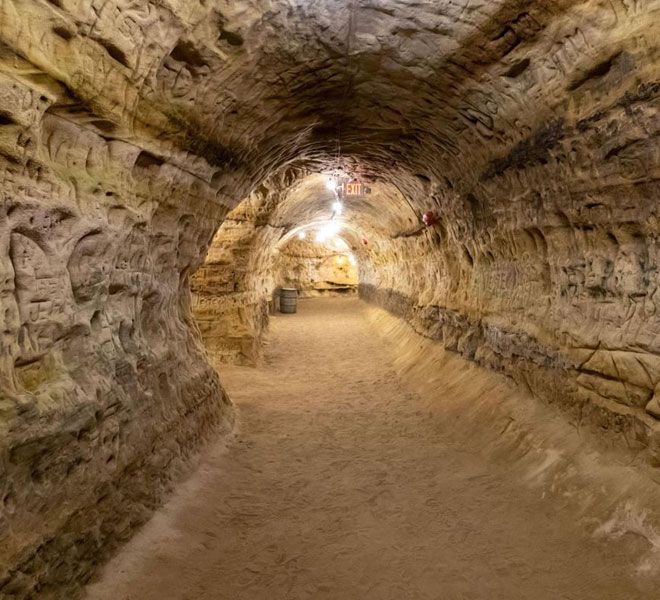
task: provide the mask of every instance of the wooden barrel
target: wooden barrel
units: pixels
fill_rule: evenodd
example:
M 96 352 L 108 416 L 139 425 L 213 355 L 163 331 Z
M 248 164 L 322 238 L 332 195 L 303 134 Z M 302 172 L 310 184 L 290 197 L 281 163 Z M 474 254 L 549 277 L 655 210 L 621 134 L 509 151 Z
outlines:
M 297 289 L 291 288 L 282 288 L 280 292 L 280 313 L 293 314 L 297 312 L 297 303 L 298 293 Z

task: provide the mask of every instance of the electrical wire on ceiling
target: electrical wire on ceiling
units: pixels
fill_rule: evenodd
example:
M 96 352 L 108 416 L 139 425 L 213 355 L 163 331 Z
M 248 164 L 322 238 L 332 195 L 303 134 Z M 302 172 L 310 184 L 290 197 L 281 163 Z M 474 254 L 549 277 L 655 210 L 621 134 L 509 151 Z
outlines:
M 339 175 L 342 156 L 342 145 L 343 123 L 347 113 L 349 99 L 353 91 L 355 84 L 355 78 L 356 74 L 353 68 L 353 51 L 358 24 L 358 16 L 359 0 L 347 0 L 347 9 L 348 17 L 347 30 L 344 59 L 347 74 L 346 79 L 346 84 L 341 98 L 339 115 L 337 125 L 337 140 L 336 175 Z M 397 188 L 413 213 L 419 218 L 419 216 L 406 194 L 401 191 L 397 185 Z
M 344 61 L 347 73 L 346 82 L 342 96 L 337 126 L 337 165 L 341 165 L 342 149 L 342 144 L 343 122 L 347 112 L 348 101 L 354 86 L 354 79 L 352 51 L 357 27 L 357 16 L 358 0 L 348 0 L 347 5 L 348 19 Z

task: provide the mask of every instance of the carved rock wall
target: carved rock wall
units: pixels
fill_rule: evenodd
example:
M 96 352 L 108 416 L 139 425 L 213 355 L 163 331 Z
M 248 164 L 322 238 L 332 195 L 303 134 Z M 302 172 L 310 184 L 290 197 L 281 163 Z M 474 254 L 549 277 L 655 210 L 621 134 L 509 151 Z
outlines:
M 192 278 L 193 312 L 208 351 L 215 361 L 252 365 L 260 358 L 263 336 L 267 330 L 268 315 L 271 309 L 269 304 L 275 285 L 271 248 L 281 237 L 282 229 L 268 225 L 264 221 L 274 203 L 270 192 L 263 190 L 252 195 L 237 206 L 226 218 L 214 238 L 205 262 Z
M 304 240 L 294 238 L 280 249 L 274 260 L 273 268 L 276 274 L 276 280 L 279 287 L 293 287 L 298 289 L 300 298 L 353 294 L 357 292 L 358 279 L 356 266 L 351 262 L 352 255 L 347 244 L 338 238 L 324 242 L 317 242 L 310 236 Z
M 488 367 L 506 372 L 534 395 L 571 410 L 577 424 L 594 422 L 607 432 L 617 432 L 623 444 L 637 450 L 650 449 L 650 462 L 660 465 L 659 392 L 660 373 L 659 260 L 657 249 L 659 230 L 660 85 L 645 78 L 645 59 L 630 48 L 567 86 L 572 97 L 559 107 L 554 116 L 529 133 L 524 140 L 477 171 L 447 179 L 443 190 L 426 203 L 440 216 L 439 225 L 416 236 L 396 240 L 364 277 L 363 296 L 408 319 L 420 333 L 443 341 L 446 347 Z
M 138 23 L 130 21 L 130 11 L 111 14 L 98 3 L 95 24 L 77 20 L 84 3 L 6 2 L 0 2 L 0 405 L 0 598 L 70 598 L 112 548 L 128 538 L 158 504 L 188 458 L 212 434 L 231 425 L 232 412 L 217 375 L 208 363 L 192 324 L 188 279 L 202 261 L 215 230 L 227 210 L 210 184 L 199 177 L 202 163 L 149 134 L 162 117 L 156 110 L 141 124 L 136 105 L 140 81 L 126 78 L 124 62 L 137 65 L 141 59 L 123 26 L 132 22 L 133 35 L 152 27 L 166 34 L 155 6 Z
M 51 585 L 82 582 L 101 556 L 145 519 L 188 454 L 232 415 L 215 372 L 207 365 L 201 345 L 192 332 L 187 278 L 201 260 L 215 226 L 215 220 L 195 213 L 186 200 L 190 190 L 183 172 L 168 176 L 167 167 L 141 166 L 139 150 L 129 146 L 117 147 L 67 121 L 47 116 L 38 126 L 43 137 L 30 165 L 0 157 L 4 169 L 0 233 L 2 248 L 2 362 L 0 398 L 0 597 L 47 597 Z M 159 188 L 175 201 L 157 203 L 140 195 L 140 186 Z

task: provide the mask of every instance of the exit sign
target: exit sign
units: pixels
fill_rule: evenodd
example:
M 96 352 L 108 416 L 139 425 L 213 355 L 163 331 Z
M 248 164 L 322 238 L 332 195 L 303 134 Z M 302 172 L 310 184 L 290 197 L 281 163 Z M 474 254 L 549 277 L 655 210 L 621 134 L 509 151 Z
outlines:
M 344 184 L 345 186 L 345 195 L 350 196 L 358 196 L 362 195 L 362 184 L 359 182 L 352 181 L 354 182 L 349 182 Z
M 371 190 L 360 182 L 358 181 L 351 181 L 344 184 L 344 196 L 362 196 L 370 193 Z

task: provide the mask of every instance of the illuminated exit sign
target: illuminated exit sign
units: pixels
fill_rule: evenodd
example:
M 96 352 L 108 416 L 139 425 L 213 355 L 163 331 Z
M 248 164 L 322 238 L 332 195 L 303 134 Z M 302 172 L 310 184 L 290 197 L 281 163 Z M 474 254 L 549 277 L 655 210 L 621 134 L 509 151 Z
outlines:
M 362 184 L 359 182 L 350 182 L 345 184 L 345 194 L 348 196 L 358 196 L 362 195 Z
M 371 190 L 360 182 L 358 181 L 351 181 L 343 184 L 345 196 L 362 196 L 370 193 Z

